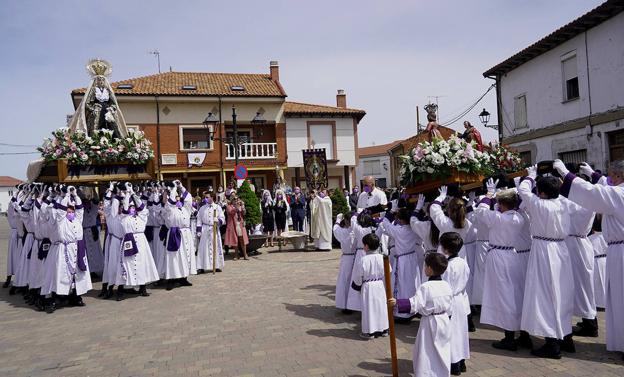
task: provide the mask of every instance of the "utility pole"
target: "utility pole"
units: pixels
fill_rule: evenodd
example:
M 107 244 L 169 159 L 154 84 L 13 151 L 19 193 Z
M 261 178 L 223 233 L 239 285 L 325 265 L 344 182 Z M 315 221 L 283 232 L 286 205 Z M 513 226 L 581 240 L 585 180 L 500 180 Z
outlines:
M 417 134 L 421 132 L 421 127 L 419 119 L 419 106 L 416 106 L 416 112 L 417 128 Z

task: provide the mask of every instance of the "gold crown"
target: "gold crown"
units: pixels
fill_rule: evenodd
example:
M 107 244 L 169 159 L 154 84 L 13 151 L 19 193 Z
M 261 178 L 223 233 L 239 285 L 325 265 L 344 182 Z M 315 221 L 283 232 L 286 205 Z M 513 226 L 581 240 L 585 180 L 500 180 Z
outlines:
M 97 76 L 109 76 L 112 72 L 112 65 L 107 61 L 102 59 L 96 58 L 97 59 L 92 59 L 87 63 L 86 68 L 89 73 L 92 77 Z

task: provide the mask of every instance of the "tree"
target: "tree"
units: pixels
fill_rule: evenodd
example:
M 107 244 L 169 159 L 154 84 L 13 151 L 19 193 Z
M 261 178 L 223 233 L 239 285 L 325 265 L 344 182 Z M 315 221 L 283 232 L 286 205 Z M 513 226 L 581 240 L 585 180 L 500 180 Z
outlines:
M 342 190 L 337 188 L 332 191 L 330 198 L 332 202 L 332 212 L 333 220 L 334 222 L 338 214 L 343 213 L 347 218 L 346 214 L 350 213 L 350 208 Z
M 261 222 L 260 204 L 259 200 L 256 195 L 251 189 L 249 183 L 245 180 L 237 192 L 240 199 L 244 202 L 246 211 L 245 220 L 246 226 L 254 227 Z

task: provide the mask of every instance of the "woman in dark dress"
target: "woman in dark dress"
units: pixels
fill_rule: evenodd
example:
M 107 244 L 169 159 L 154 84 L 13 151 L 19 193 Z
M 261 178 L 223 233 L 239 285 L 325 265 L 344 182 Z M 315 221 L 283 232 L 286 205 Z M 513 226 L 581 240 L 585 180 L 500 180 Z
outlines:
M 276 198 L 274 204 L 275 220 L 277 231 L 277 235 L 280 236 L 287 228 L 286 224 L 287 220 L 287 213 L 289 209 L 289 206 L 287 201 L 282 190 L 276 190 Z M 281 243 L 281 238 L 278 239 L 278 244 Z
M 264 246 L 273 247 L 273 240 L 275 228 L 274 206 L 274 202 L 271 196 L 271 193 L 267 190 L 263 190 L 261 203 L 262 215 L 262 220 L 263 230 L 267 237 L 267 241 Z

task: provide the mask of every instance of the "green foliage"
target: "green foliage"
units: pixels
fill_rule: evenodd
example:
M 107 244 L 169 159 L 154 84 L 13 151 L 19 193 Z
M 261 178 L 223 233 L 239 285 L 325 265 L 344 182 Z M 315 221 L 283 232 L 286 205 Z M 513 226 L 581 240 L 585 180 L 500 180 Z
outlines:
M 350 212 L 350 208 L 346 199 L 341 189 L 337 188 L 332 191 L 330 198 L 332 202 L 332 213 L 333 221 L 335 221 L 337 215 L 341 213 L 346 215 Z
M 260 202 L 256 195 L 251 189 L 249 183 L 245 180 L 237 192 L 238 197 L 244 202 L 246 211 L 245 217 L 245 221 L 247 226 L 254 226 L 261 223 Z

